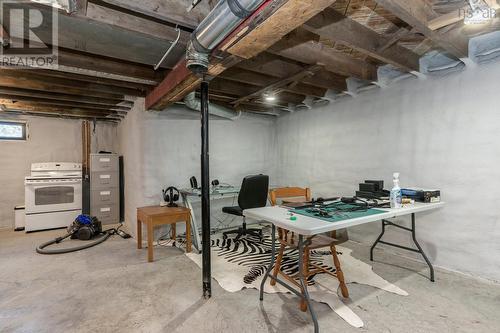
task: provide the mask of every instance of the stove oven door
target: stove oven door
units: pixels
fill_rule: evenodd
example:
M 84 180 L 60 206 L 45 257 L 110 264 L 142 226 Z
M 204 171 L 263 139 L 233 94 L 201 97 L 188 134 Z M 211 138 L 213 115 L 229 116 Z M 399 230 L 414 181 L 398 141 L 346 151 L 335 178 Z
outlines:
M 82 207 L 82 179 L 37 179 L 35 180 L 26 180 L 25 197 L 26 214 L 32 214 L 78 210 Z

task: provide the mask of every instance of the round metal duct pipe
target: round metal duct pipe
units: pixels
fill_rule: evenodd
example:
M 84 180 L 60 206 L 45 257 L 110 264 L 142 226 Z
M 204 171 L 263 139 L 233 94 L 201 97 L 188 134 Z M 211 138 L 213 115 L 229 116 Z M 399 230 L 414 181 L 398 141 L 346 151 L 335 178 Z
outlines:
M 208 69 L 210 52 L 261 5 L 266 0 L 221 0 L 200 24 L 192 34 L 191 39 L 188 43 L 186 57 L 188 69 L 195 73 L 200 74 L 206 73 Z
M 235 111 L 216 104 L 210 104 L 210 108 L 209 113 L 216 116 L 232 120 L 235 120 L 239 118 L 241 114 L 241 111 Z M 201 108 L 201 99 L 197 98 L 195 92 L 192 92 L 185 97 L 183 101 L 186 107 L 194 111 L 200 112 Z

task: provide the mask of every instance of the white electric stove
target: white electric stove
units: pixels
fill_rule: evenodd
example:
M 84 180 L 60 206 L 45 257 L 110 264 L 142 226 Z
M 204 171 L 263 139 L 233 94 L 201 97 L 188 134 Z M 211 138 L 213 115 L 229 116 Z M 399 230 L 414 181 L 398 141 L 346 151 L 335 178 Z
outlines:
M 69 226 L 82 211 L 82 165 L 78 163 L 34 163 L 31 167 L 31 175 L 25 178 L 25 197 L 26 215 L 25 228 L 26 232 L 33 231 L 60 228 Z

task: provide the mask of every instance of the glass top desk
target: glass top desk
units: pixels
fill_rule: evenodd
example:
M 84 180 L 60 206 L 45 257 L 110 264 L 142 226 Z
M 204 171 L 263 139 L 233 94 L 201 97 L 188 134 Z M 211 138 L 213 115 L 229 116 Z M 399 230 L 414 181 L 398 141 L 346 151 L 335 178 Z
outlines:
M 202 228 L 198 226 L 195 214 L 193 208 L 193 202 L 201 202 L 201 189 L 181 189 L 180 192 L 183 204 L 191 210 L 191 222 L 193 237 L 193 245 L 196 250 L 201 254 L 201 242 L 199 229 Z M 228 186 L 217 186 L 210 188 L 210 200 L 216 200 L 237 197 L 240 191 L 240 187 Z

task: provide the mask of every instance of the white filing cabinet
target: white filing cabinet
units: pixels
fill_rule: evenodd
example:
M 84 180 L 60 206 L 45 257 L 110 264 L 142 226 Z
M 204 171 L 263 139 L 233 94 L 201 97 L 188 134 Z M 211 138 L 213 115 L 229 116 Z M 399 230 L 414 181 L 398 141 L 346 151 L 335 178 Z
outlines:
M 119 223 L 119 212 L 120 208 L 119 197 L 119 159 L 117 154 L 91 154 L 90 163 L 90 214 L 97 217 L 103 224 L 114 224 Z

